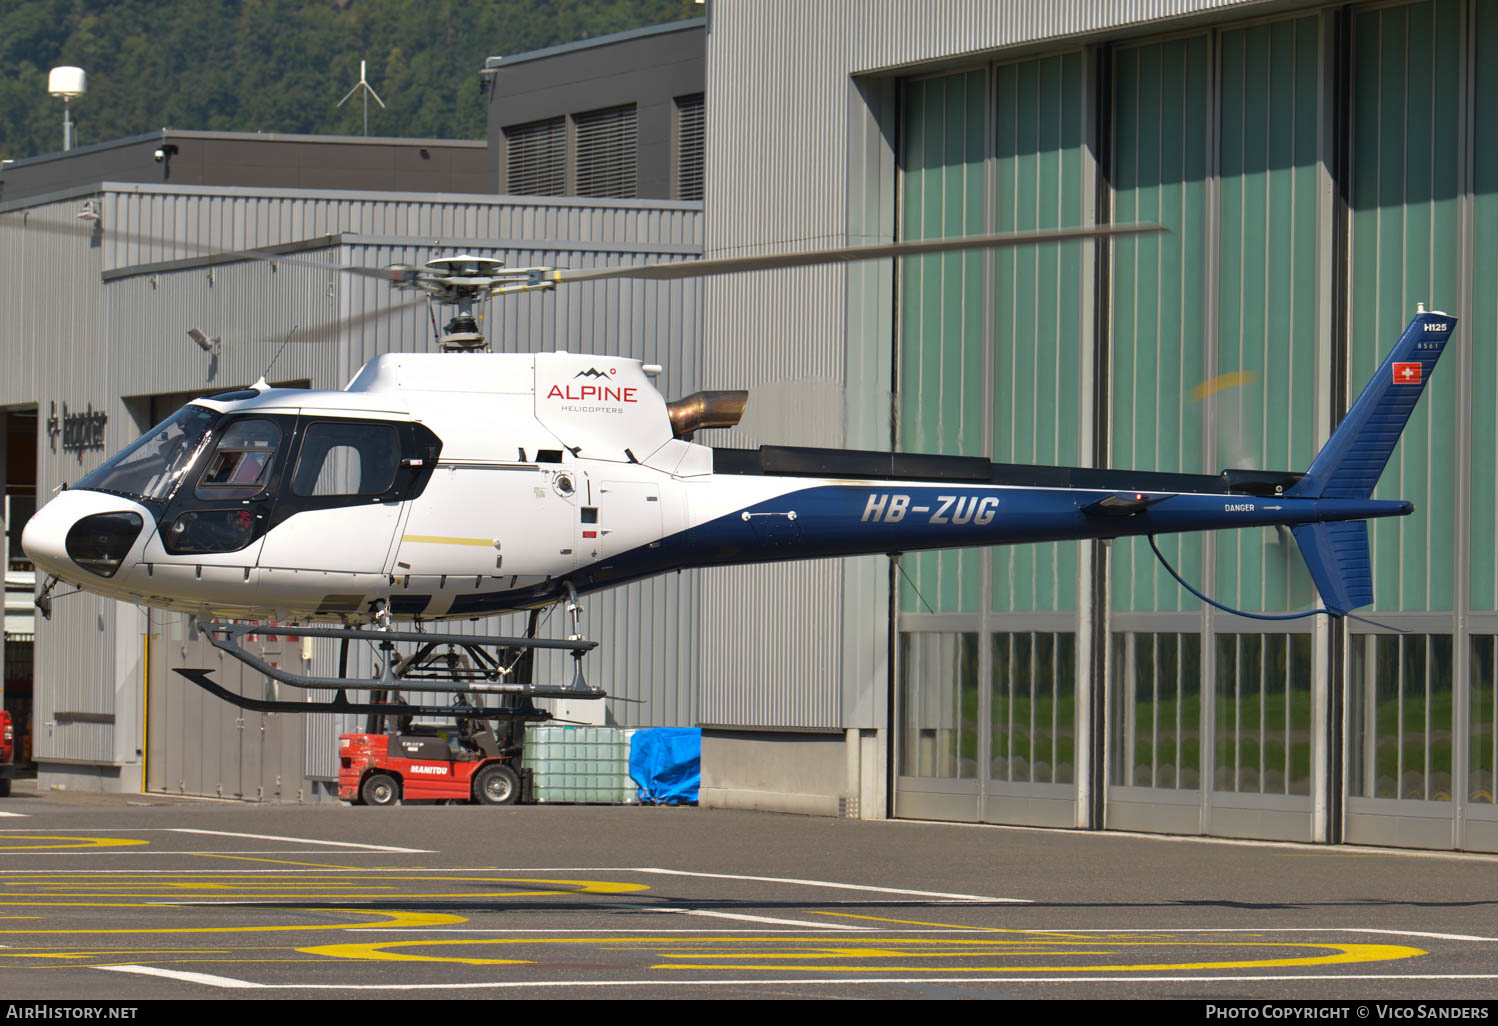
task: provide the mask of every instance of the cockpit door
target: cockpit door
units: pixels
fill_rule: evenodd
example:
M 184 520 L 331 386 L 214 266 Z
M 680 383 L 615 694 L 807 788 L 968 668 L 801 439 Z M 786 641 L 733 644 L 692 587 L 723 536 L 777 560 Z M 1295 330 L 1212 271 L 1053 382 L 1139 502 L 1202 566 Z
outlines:
M 261 568 L 368 574 L 385 574 L 392 545 L 403 511 L 400 487 L 402 450 L 400 425 L 382 421 L 305 417 L 299 422 L 297 447 L 289 473 L 283 480 L 259 560 Z
M 246 569 L 255 565 L 262 538 L 269 526 L 274 488 L 289 440 L 290 418 L 270 416 L 250 416 L 227 420 L 206 440 L 213 446 L 206 459 L 186 465 L 178 474 L 184 476 L 162 516 L 159 543 L 171 563 L 181 566 L 187 556 L 197 567 L 224 567 Z

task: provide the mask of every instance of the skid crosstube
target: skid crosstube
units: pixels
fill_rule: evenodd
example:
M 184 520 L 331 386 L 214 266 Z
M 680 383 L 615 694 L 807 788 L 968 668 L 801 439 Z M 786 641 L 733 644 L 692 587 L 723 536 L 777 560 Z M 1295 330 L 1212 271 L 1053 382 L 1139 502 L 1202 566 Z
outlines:
M 264 712 L 323 712 L 389 714 L 398 709 L 402 715 L 435 715 L 483 718 L 544 719 L 550 716 L 532 707 L 530 698 L 600 699 L 606 697 L 604 690 L 588 686 L 583 677 L 580 659 L 597 645 L 597 641 L 538 639 L 534 637 L 494 637 L 423 632 L 325 627 L 271 627 L 261 624 L 206 623 L 198 626 L 215 647 L 271 679 L 302 689 L 335 689 L 339 694 L 330 702 L 287 702 L 253 699 L 237 695 L 212 681 L 210 669 L 178 668 L 177 673 L 218 697 L 248 710 Z M 239 644 L 244 635 L 272 632 L 292 639 L 305 636 L 335 638 L 345 645 L 354 640 L 376 641 L 383 655 L 381 675 L 372 679 L 306 676 L 273 666 Z M 573 681 L 565 686 L 503 681 L 499 660 L 484 650 L 489 648 L 514 652 L 540 649 L 568 651 L 574 661 Z M 524 701 L 494 707 L 466 704 L 435 706 L 375 702 L 351 703 L 343 692 L 350 689 L 390 692 L 491 695 Z M 397 658 L 396 643 L 420 645 L 422 655 L 441 645 L 453 645 L 470 653 L 476 665 L 454 670 L 446 679 L 426 666 L 415 679 L 400 675 L 413 661 Z
M 551 714 L 533 708 L 519 707 L 511 709 L 474 706 L 432 706 L 391 703 L 371 703 L 349 702 L 341 689 L 332 701 L 324 702 L 295 702 L 252 699 L 227 690 L 212 680 L 208 669 L 177 668 L 175 672 L 216 697 L 250 711 L 272 713 L 336 713 L 435 717 L 451 719 L 520 719 L 541 721 L 553 719 Z M 366 688 L 371 682 L 364 681 L 359 684 Z

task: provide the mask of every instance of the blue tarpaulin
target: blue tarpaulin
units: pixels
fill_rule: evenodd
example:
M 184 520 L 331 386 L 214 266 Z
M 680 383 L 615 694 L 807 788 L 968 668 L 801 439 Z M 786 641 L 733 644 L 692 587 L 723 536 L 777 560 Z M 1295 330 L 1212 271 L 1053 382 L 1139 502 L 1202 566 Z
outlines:
M 650 728 L 637 730 L 632 736 L 629 766 L 630 776 L 638 786 L 638 796 L 641 803 L 656 804 L 697 803 L 700 780 L 701 729 L 697 728 Z

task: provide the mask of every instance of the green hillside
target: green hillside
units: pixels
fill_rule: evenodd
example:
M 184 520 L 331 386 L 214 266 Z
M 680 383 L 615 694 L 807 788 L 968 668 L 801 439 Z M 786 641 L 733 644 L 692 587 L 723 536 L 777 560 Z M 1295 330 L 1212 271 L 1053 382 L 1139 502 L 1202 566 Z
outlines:
M 703 6 L 687 0 L 193 0 L 8 0 L 0 5 L 0 157 L 21 158 L 61 150 L 62 103 L 46 94 L 47 71 L 57 65 L 77 65 L 89 74 L 89 95 L 73 104 L 78 146 L 170 127 L 188 130 L 361 134 L 363 109 L 356 96 L 341 108 L 335 106 L 358 80 L 360 59 L 368 61 L 368 79 L 388 108 L 370 102 L 370 135 L 480 139 L 485 135 L 486 97 L 480 93 L 478 72 L 487 56 L 512 54 L 620 31 L 702 16 Z

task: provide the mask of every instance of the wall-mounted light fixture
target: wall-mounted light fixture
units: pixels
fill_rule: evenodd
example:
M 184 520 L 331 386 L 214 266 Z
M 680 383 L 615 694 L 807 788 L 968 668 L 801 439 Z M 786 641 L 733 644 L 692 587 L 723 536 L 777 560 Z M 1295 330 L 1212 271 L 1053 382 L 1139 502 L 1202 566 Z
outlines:
M 210 338 L 197 328 L 188 328 L 187 333 L 188 337 L 203 351 L 217 355 L 221 341 L 219 337 Z

